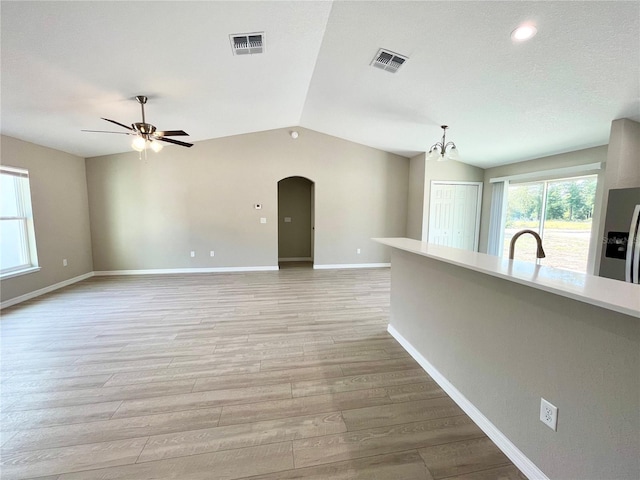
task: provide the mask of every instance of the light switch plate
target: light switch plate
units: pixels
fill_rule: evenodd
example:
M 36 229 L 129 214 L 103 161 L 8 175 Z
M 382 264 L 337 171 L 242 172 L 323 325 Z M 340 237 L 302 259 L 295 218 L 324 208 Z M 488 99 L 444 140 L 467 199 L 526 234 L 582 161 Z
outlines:
M 266 224 L 267 222 L 267 221 L 266 217 L 261 217 L 260 219 L 260 223 L 262 224 Z

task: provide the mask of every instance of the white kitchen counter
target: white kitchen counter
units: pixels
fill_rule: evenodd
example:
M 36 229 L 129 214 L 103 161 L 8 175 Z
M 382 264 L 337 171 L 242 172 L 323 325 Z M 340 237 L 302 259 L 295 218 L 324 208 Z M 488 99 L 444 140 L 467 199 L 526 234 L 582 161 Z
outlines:
M 408 238 L 373 238 L 376 242 L 402 250 L 503 279 L 600 307 L 635 317 L 640 319 L 640 285 L 623 282 L 606 278 L 538 265 L 529 262 L 513 261 L 499 257 L 460 249 L 435 245 Z

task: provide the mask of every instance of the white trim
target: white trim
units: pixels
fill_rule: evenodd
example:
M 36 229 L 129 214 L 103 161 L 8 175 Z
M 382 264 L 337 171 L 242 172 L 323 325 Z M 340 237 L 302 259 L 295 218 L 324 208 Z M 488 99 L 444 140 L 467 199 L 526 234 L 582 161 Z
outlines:
M 503 181 L 517 182 L 529 180 L 539 180 L 555 178 L 560 178 L 568 176 L 585 175 L 593 171 L 601 170 L 603 166 L 603 162 L 598 162 L 596 163 L 589 164 L 546 170 L 538 171 L 507 176 L 491 178 L 489 180 L 490 183 L 502 182 Z
M 433 379 L 501 450 L 528 478 L 539 480 L 550 480 L 547 476 L 530 460 L 501 432 L 452 384 L 427 360 L 417 351 L 413 345 L 400 334 L 390 323 L 387 330 Z
M 386 268 L 392 265 L 389 263 L 362 263 L 360 264 L 324 264 L 322 265 L 314 264 L 313 269 L 346 269 L 369 268 Z
M 27 178 L 29 177 L 29 173 L 28 169 L 16 167 L 13 167 L 5 165 L 0 165 L 0 171 L 6 174 L 20 177 Z
M 284 257 L 282 258 L 278 258 L 279 263 L 280 262 L 290 262 L 309 261 L 313 261 L 312 257 Z
M 29 267 L 14 271 L 9 271 L 5 273 L 0 276 L 0 280 L 4 280 L 15 277 L 28 274 L 37 272 L 41 270 L 41 267 L 37 266 L 31 266 Z
M 5 301 L 0 304 L 0 310 L 28 300 L 56 290 L 81 281 L 94 276 L 94 272 L 88 272 L 88 273 L 63 281 L 49 286 Z
M 100 271 L 96 271 L 93 273 L 97 276 L 108 276 L 131 275 L 150 275 L 173 274 L 196 273 L 218 273 L 239 272 L 262 271 L 277 271 L 279 270 L 278 266 L 251 266 L 249 267 L 226 267 L 204 268 L 187 268 L 165 269 L 124 270 Z

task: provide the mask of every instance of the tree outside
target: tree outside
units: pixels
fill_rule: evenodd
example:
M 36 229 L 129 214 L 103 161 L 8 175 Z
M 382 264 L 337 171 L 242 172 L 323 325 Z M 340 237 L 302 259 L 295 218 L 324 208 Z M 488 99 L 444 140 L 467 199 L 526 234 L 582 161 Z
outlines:
M 517 231 L 524 229 L 530 229 L 539 233 L 542 224 L 543 245 L 547 256 L 540 264 L 582 272 L 586 271 L 597 180 L 596 176 L 583 177 L 553 181 L 509 185 L 505 231 L 504 257 L 508 254 L 510 240 Z M 535 261 L 535 240 L 529 236 L 523 236 L 518 242 L 516 249 L 516 259 Z M 546 208 L 543 216 L 542 208 L 546 183 Z

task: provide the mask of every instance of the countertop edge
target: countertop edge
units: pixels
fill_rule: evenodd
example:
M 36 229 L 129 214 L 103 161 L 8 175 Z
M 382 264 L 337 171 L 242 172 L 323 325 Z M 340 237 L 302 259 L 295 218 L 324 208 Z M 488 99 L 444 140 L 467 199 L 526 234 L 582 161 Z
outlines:
M 396 238 L 373 238 L 372 240 L 381 244 L 478 272 L 589 304 L 637 318 L 640 318 L 640 286 L 606 278 L 518 261 L 514 261 L 481 253 L 430 244 L 409 238 L 398 237 Z

